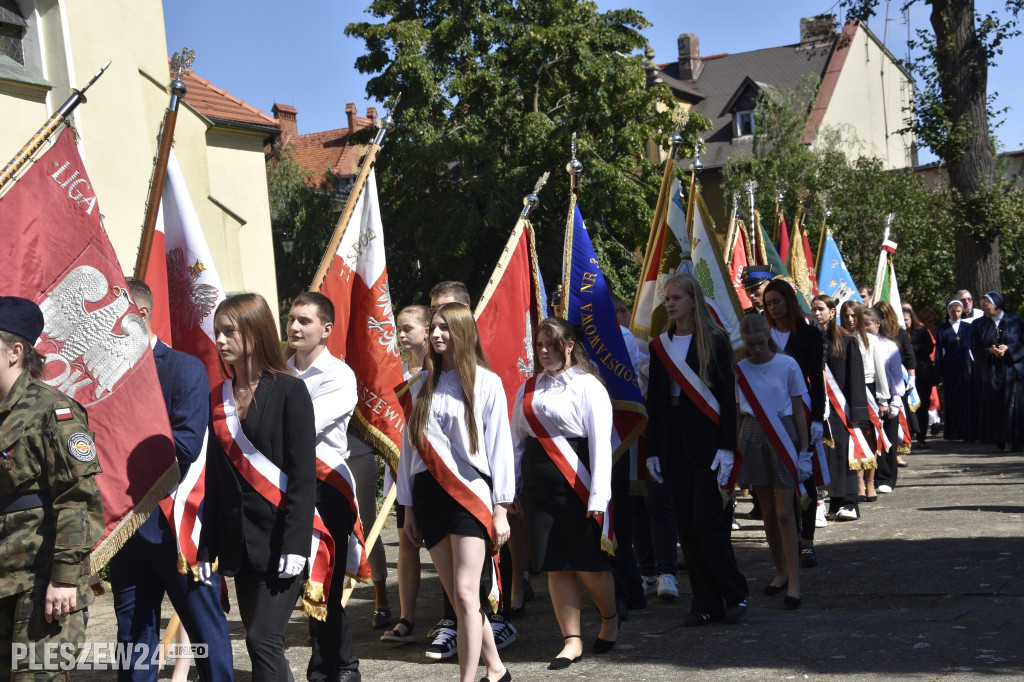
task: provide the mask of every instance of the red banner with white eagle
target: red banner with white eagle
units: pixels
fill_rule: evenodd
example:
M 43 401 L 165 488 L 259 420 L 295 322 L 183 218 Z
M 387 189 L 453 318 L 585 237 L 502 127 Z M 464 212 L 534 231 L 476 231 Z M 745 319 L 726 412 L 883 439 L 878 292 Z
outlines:
M 46 360 L 44 379 L 87 409 L 103 473 L 97 476 L 104 509 L 105 532 L 92 554 L 92 571 L 100 569 L 147 517 L 180 477 L 175 450 L 145 326 L 125 286 L 121 266 L 101 224 L 100 208 L 71 133 L 66 130 L 0 200 L 0 222 L 4 227 L 4 239 L 0 241 L 3 293 L 33 299 L 44 312 L 44 329 L 36 347 Z
M 328 338 L 328 350 L 348 364 L 357 377 L 358 399 L 352 424 L 362 439 L 386 460 L 394 473 L 397 467 L 405 421 L 404 413 L 395 392 L 403 378 L 395 320 L 389 289 L 381 219 L 376 187 L 375 174 L 371 171 L 357 201 L 348 226 L 335 253 L 327 255 L 332 261 L 319 291 L 333 302 L 336 314 L 335 333 Z
M 493 371 L 501 378 L 508 403 L 510 419 L 516 394 L 520 385 L 534 374 L 534 339 L 536 327 L 543 317 L 544 304 L 542 300 L 533 229 L 528 219 L 520 218 L 516 224 L 475 312 L 481 345 Z
M 201 225 L 188 191 L 180 166 L 172 148 L 168 162 L 146 278 L 153 293 L 152 328 L 156 335 L 174 349 L 197 357 L 205 364 L 211 388 L 223 382 L 214 335 L 213 324 L 215 308 L 226 296 Z M 179 552 L 179 571 L 195 567 L 201 527 L 200 507 L 205 495 L 205 469 L 208 443 L 204 441 L 202 450 L 171 494 L 162 500 L 160 506 L 177 539 Z

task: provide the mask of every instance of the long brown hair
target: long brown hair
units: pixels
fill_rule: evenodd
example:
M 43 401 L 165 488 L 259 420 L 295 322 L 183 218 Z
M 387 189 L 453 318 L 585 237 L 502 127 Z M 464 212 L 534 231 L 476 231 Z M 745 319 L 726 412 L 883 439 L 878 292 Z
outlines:
M 864 305 L 859 302 L 852 300 L 847 300 L 840 308 L 840 316 L 841 320 L 845 318 L 847 310 L 853 309 L 857 322 L 857 327 L 854 333 L 859 335 L 865 348 L 870 347 L 868 336 L 864 328 Z
M 258 380 L 265 370 L 273 374 L 291 374 L 281 347 L 277 322 L 265 299 L 261 295 L 254 293 L 241 293 L 227 298 L 216 308 L 215 317 L 225 314 L 236 326 L 241 343 L 243 355 L 248 361 L 249 381 Z M 230 378 L 235 378 L 235 373 L 219 358 L 222 374 Z
M 850 335 L 837 321 L 838 314 L 836 301 L 830 296 L 826 294 L 819 294 L 812 299 L 812 308 L 814 302 L 822 302 L 833 313 L 824 330 L 826 338 L 830 339 L 833 355 L 839 358 L 846 358 L 844 337 Z
M 769 282 L 762 295 L 764 300 L 769 292 L 774 292 L 780 295 L 786 303 L 787 309 L 786 316 L 789 322 L 789 331 L 795 333 L 799 327 L 807 324 L 797 299 L 797 294 L 793 286 L 783 279 L 777 278 Z M 769 307 L 765 305 L 764 310 L 766 320 L 772 328 L 776 327 L 776 321 Z
M 476 453 L 479 447 L 477 428 L 474 409 L 475 401 L 474 391 L 477 366 L 490 370 L 490 366 L 482 350 L 476 325 L 472 312 L 463 303 L 453 302 L 444 304 L 435 310 L 434 316 L 440 315 L 448 325 L 450 344 L 452 348 L 454 364 L 464 395 L 465 420 L 470 439 L 470 453 Z M 408 422 L 411 443 L 418 447 L 425 447 L 424 433 L 429 415 L 430 405 L 442 372 L 442 357 L 430 343 L 430 349 L 424 363 L 425 379 L 418 395 Z M 429 330 L 432 335 L 435 325 L 432 318 Z
M 706 386 L 712 387 L 712 380 L 707 369 L 715 363 L 712 362 L 714 338 L 716 334 L 726 335 L 724 331 L 713 318 L 707 305 L 701 286 L 693 276 L 684 272 L 679 272 L 669 277 L 664 284 L 664 288 L 671 286 L 678 288 L 691 296 L 694 301 L 694 326 L 693 341 L 698 356 L 699 366 L 699 377 Z M 670 317 L 665 330 L 675 332 L 675 322 Z
M 881 314 L 880 334 L 891 340 L 895 340 L 900 330 L 899 320 L 892 306 L 886 301 L 879 301 L 872 306 Z
M 566 348 L 570 342 L 574 344 L 569 358 L 569 366 L 595 375 L 600 377 L 590 360 L 584 345 L 577 336 L 574 327 L 566 320 L 556 317 L 546 317 L 538 326 L 536 336 L 538 340 L 541 333 L 547 333 L 555 344 L 560 357 L 564 357 Z M 537 360 L 535 364 L 538 373 L 544 370 Z M 567 369 L 563 362 L 562 368 Z

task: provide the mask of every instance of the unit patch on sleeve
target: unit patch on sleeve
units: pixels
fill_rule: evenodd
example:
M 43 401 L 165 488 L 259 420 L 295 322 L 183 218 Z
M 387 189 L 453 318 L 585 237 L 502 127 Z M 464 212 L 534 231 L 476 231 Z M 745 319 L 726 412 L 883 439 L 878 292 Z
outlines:
M 96 453 L 95 444 L 92 438 L 86 433 L 79 432 L 71 435 L 68 441 L 68 449 L 71 455 L 81 462 L 88 462 L 92 460 L 96 457 Z

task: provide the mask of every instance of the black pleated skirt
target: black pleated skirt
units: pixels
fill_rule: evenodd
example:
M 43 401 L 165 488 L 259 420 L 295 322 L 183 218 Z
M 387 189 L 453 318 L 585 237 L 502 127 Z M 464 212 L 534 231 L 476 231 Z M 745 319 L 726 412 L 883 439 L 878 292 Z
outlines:
M 416 474 L 414 478 L 413 493 L 413 507 L 417 524 L 428 550 L 440 542 L 448 535 L 458 535 L 483 538 L 489 544 L 489 533 L 482 523 L 460 504 L 428 471 Z
M 522 487 L 520 499 L 530 533 L 535 569 L 542 571 L 611 571 L 610 557 L 601 548 L 601 528 L 593 519 L 587 518 L 587 506 L 570 486 L 537 439 L 528 438 L 522 462 Z M 567 440 L 579 457 L 582 464 L 589 472 L 589 457 L 588 440 L 583 438 L 572 438 Z

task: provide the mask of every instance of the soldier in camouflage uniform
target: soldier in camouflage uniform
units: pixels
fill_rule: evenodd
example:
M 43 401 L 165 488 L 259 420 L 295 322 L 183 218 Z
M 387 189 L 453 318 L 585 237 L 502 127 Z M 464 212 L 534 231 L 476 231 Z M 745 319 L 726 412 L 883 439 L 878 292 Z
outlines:
M 31 344 L 42 333 L 43 317 L 36 303 L 17 297 L 0 297 L 0 671 L 12 670 L 12 680 L 65 679 L 79 647 L 84 641 L 89 599 L 90 551 L 103 532 L 102 502 L 94 476 L 101 472 L 86 412 L 78 403 L 39 381 L 44 361 Z M 49 651 L 51 670 L 42 670 Z

